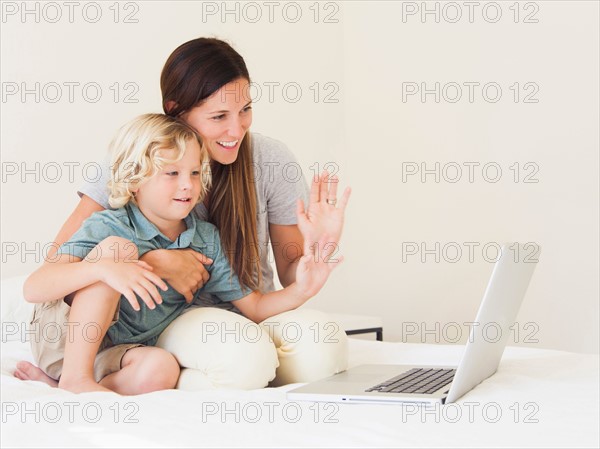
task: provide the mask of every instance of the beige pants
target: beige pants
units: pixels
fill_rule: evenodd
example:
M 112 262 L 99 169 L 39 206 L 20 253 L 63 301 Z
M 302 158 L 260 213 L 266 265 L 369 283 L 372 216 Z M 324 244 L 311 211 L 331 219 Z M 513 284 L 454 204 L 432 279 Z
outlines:
M 192 308 L 179 317 L 162 333 L 157 345 L 173 354 L 183 368 L 176 388 L 188 390 L 223 388 L 253 389 L 278 386 L 298 382 L 308 382 L 330 376 L 346 369 L 348 361 L 347 338 L 343 329 L 323 312 L 302 308 L 283 313 L 267 319 L 259 325 L 238 314 L 220 309 L 219 308 Z
M 101 337 L 99 326 L 94 324 L 84 325 L 69 322 L 70 306 L 62 299 L 36 304 L 33 313 L 30 324 L 32 332 L 30 340 L 33 355 L 37 366 L 53 379 L 58 380 L 62 372 L 65 345 L 70 334 L 81 332 L 82 337 L 90 340 Z M 97 383 L 106 376 L 121 369 L 121 361 L 127 350 L 142 345 L 136 344 L 126 344 L 114 346 L 108 336 L 104 336 L 94 363 L 94 376 Z M 118 307 L 111 324 L 112 325 L 118 321 Z

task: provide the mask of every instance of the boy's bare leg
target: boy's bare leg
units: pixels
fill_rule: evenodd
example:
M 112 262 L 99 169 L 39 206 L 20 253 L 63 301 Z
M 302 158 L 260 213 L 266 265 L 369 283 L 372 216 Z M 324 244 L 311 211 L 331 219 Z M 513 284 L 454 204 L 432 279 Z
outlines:
M 74 392 L 99 391 L 112 391 L 96 382 L 93 371 L 94 363 L 100 345 L 109 327 L 119 303 L 121 294 L 103 282 L 98 282 L 76 292 L 72 300 L 69 318 L 69 322 L 73 323 L 69 329 L 70 333 L 65 346 L 62 374 L 57 387 Z M 86 259 L 98 256 L 115 260 L 137 260 L 138 249 L 132 242 L 120 237 L 113 236 L 105 239 L 96 246 Z M 86 327 L 92 335 L 84 335 L 86 324 L 95 324 Z
M 121 297 L 120 293 L 103 282 L 98 282 L 76 292 L 73 297 L 69 317 L 69 333 L 65 347 L 62 373 L 57 386 L 73 392 L 100 391 L 116 391 L 122 394 L 136 394 L 163 389 L 173 388 L 177 382 L 179 374 L 179 365 L 171 354 L 159 348 L 134 348 L 126 353 L 121 364 L 122 370 L 102 378 L 102 385 L 96 382 L 93 371 L 95 359 L 102 341 L 109 327 Z M 114 258 L 131 261 L 137 260 L 138 250 L 133 243 L 125 239 L 113 236 L 104 240 L 97 245 L 101 258 Z M 52 386 L 56 386 L 55 382 L 38 368 L 27 362 L 21 362 L 14 376 L 27 380 L 41 380 Z M 94 328 L 91 333 L 96 335 L 84 335 L 90 327 Z M 142 384 L 136 386 L 135 381 Z
M 65 348 L 63 365 L 61 377 L 58 383 L 58 387 L 77 393 L 91 391 L 110 391 L 109 389 L 98 384 L 95 380 L 93 370 L 95 358 L 101 343 L 110 325 L 120 298 L 120 294 L 103 282 L 98 282 L 76 292 L 72 300 L 69 318 L 70 325 Z
M 122 395 L 135 395 L 155 391 L 175 388 L 180 374 L 180 367 L 174 356 L 164 349 L 155 347 L 136 347 L 127 351 L 123 357 L 120 370 L 107 376 L 100 381 L 101 385 Z
M 127 395 L 133 395 L 174 388 L 177 384 L 180 372 L 180 368 L 174 356 L 161 348 L 153 347 L 140 347 L 131 349 L 125 353 L 121 365 L 121 370 L 107 376 L 100 381 L 100 385 L 120 394 Z M 17 370 L 14 374 L 18 379 L 41 381 L 53 387 L 58 387 L 58 382 L 47 375 L 38 367 L 26 361 L 22 361 L 17 363 Z
M 108 329 L 113 317 L 121 295 L 103 282 L 98 282 L 75 293 L 71 305 L 69 317 L 70 326 L 65 350 L 62 373 L 60 381 L 56 381 L 34 365 L 26 361 L 19 361 L 14 376 L 22 380 L 30 380 L 41 381 L 53 387 L 58 387 L 74 392 L 97 391 L 111 391 L 95 382 L 93 371 L 94 362 L 101 342 Z M 100 335 L 95 335 L 99 328 L 101 331 Z M 86 331 L 90 334 L 83 336 Z

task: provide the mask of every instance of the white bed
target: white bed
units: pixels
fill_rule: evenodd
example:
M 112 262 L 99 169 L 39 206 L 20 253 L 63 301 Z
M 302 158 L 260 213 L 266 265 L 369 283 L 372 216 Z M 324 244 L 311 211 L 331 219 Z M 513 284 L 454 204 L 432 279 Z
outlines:
M 73 394 L 35 382 L 22 382 L 11 375 L 18 360 L 32 360 L 28 344 L 20 341 L 13 330 L 27 312 L 27 306 L 13 300 L 21 279 L 2 280 L 2 365 L 1 388 L 2 410 L 2 447 L 300 447 L 483 447 L 599 447 L 599 360 L 597 356 L 521 347 L 508 347 L 497 373 L 453 404 L 425 410 L 412 405 L 331 404 L 286 401 L 286 391 L 300 384 L 251 391 L 221 390 L 190 392 L 171 390 L 133 397 L 123 397 L 108 393 Z M 458 364 L 463 346 L 412 344 L 370 341 L 350 338 L 350 366 L 366 363 L 395 363 Z

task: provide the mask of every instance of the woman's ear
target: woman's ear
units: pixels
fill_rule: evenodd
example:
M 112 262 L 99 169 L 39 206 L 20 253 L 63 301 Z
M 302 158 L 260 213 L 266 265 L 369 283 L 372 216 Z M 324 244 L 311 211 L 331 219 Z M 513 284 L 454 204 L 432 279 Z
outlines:
M 167 113 L 169 113 L 177 107 L 177 103 L 173 100 L 170 100 L 165 103 L 166 114 Z

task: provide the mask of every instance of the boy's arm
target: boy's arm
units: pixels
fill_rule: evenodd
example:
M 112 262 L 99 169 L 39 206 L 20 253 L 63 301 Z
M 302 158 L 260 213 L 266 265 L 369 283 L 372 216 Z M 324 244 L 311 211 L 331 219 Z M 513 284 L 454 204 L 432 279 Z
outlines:
M 65 296 L 98 281 L 98 271 L 91 269 L 88 262 L 81 262 L 82 259 L 69 254 L 62 254 L 53 257 L 52 262 L 46 262 L 26 279 L 23 289 L 24 299 L 29 302 L 38 303 L 54 300 Z
M 193 294 L 209 280 L 209 274 L 204 265 L 212 263 L 211 259 L 190 249 L 178 250 L 157 249 L 145 253 L 140 259 L 152 266 L 156 275 L 165 280 L 177 291 L 185 297 L 188 303 L 193 300 Z M 47 259 L 53 259 L 59 247 L 71 238 L 87 219 L 95 212 L 104 211 L 104 207 L 88 196 L 82 193 L 80 201 L 55 238 L 54 243 L 48 252 Z
M 155 303 L 162 304 L 162 299 L 155 286 L 165 291 L 169 288 L 158 276 L 151 272 L 152 268 L 143 261 L 122 259 L 116 260 L 114 258 L 106 257 L 94 260 L 81 259 L 68 254 L 57 255 L 56 261 L 46 263 L 25 280 L 23 292 L 26 301 L 38 303 L 54 300 L 63 297 L 97 282 L 103 282 L 126 297 L 135 310 L 141 310 L 136 294 L 143 300 L 150 309 L 155 309 Z

